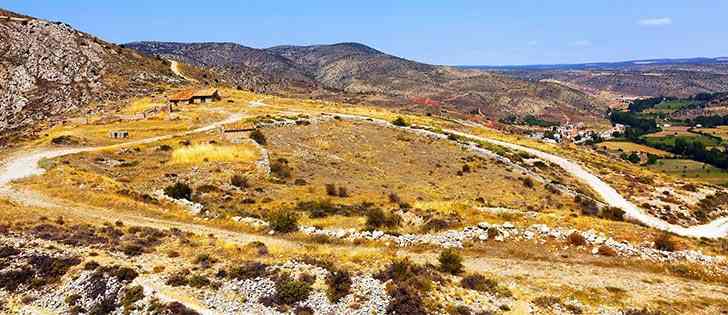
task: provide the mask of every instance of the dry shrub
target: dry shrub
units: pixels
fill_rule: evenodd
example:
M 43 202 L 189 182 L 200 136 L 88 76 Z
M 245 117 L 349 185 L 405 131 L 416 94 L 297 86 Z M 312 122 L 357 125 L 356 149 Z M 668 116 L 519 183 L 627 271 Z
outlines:
M 270 168 L 273 175 L 280 179 L 286 179 L 291 178 L 292 170 L 288 164 L 287 160 L 283 158 L 279 158 L 271 163 Z
M 417 290 L 417 289 L 407 285 L 392 285 L 387 287 L 387 293 L 392 298 L 387 308 L 387 314 L 397 314 L 426 315 L 427 311 L 424 307 L 423 299 L 421 295 Z
M 227 277 L 234 279 L 241 280 L 251 279 L 268 276 L 269 272 L 267 271 L 268 265 L 262 263 L 256 262 L 244 262 L 241 266 L 237 266 L 231 267 L 227 273 Z
M 327 289 L 327 296 L 332 303 L 336 302 L 343 297 L 349 294 L 351 291 L 352 282 L 350 274 L 344 270 L 339 271 L 335 271 L 330 273 L 326 279 Z
M 376 229 L 384 227 L 391 228 L 396 227 L 400 225 L 402 220 L 400 216 L 395 214 L 386 214 L 382 209 L 378 208 L 372 208 L 367 211 L 366 216 L 366 224 L 367 228 L 372 229 Z
M 440 270 L 452 274 L 458 274 L 462 272 L 464 267 L 462 264 L 462 257 L 453 249 L 449 248 L 442 251 L 439 256 L 438 260 L 440 265 Z
M 191 201 L 192 199 L 192 189 L 187 183 L 178 182 L 173 185 L 169 186 L 164 189 L 164 193 L 171 198 L 180 200 L 185 199 Z
M 252 131 L 250 135 L 250 138 L 260 145 L 265 145 L 267 144 L 267 140 L 265 136 L 260 130 L 256 129 Z
M 587 242 L 584 236 L 581 233 L 575 232 L 570 233 L 567 238 L 568 243 L 574 246 L 583 246 L 587 244 Z
M 598 247 L 598 254 L 604 256 L 613 257 L 618 255 L 617 251 L 614 249 L 610 247 L 605 245 L 602 245 Z
M 248 178 L 240 175 L 233 175 L 231 178 L 231 185 L 238 188 L 242 189 L 247 188 L 249 187 L 249 183 Z
M 299 302 L 307 299 L 312 290 L 311 285 L 305 282 L 291 279 L 289 275 L 282 275 L 277 278 L 275 284 L 276 292 L 273 298 L 273 303 L 280 305 L 293 305 Z
M 293 232 L 298 230 L 298 216 L 295 212 L 286 210 L 278 210 L 270 213 L 267 218 L 270 226 L 274 231 L 282 233 L 286 233 Z
M 654 244 L 655 248 L 659 250 L 667 251 L 671 252 L 676 250 L 677 248 L 677 244 L 669 233 L 665 232 L 656 237 Z
M 604 209 L 603 208 L 601 217 L 605 219 L 616 221 L 624 221 L 624 219 L 625 211 L 620 208 L 614 207 L 608 207 Z

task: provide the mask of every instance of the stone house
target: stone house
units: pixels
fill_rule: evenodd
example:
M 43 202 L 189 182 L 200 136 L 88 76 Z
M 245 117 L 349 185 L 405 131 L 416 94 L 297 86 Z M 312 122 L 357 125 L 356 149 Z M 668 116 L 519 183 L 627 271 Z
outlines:
M 129 137 L 129 133 L 128 131 L 118 130 L 116 131 L 111 131 L 110 133 L 110 137 L 114 139 L 122 139 L 127 138 Z
M 187 90 L 181 91 L 173 95 L 169 98 L 169 102 L 174 105 L 195 104 L 204 103 L 208 103 L 221 100 L 221 96 L 218 90 L 219 89 L 211 88 L 210 89 L 196 90 L 198 91 L 191 90 Z

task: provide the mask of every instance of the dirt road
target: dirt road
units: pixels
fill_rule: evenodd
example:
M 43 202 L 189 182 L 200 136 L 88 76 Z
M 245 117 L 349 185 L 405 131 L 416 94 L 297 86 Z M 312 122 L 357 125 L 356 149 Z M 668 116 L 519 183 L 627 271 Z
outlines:
M 168 60 L 170 63 L 170 67 L 172 72 L 188 81 L 189 81 L 194 83 L 199 82 L 195 79 L 187 76 L 180 70 L 178 62 L 173 60 Z

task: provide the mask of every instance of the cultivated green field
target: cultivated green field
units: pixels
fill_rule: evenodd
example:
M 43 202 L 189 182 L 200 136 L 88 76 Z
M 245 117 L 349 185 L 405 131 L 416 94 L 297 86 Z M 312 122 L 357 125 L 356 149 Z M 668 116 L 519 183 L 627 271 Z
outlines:
M 648 166 L 650 169 L 675 176 L 693 179 L 708 183 L 723 185 L 728 184 L 728 171 L 722 170 L 708 164 L 691 160 L 681 159 L 660 159 L 656 164 Z
M 682 133 L 678 135 L 654 136 L 654 134 L 645 135 L 644 138 L 646 141 L 652 145 L 659 144 L 671 146 L 674 146 L 677 139 L 681 138 L 691 142 L 695 142 L 696 141 L 702 143 L 706 147 L 711 147 L 720 145 L 721 141 L 717 139 L 702 135 L 690 133 Z
M 686 100 L 673 100 L 671 101 L 664 101 L 659 104 L 655 105 L 655 107 L 645 110 L 645 112 L 650 113 L 671 113 L 691 105 L 695 103 L 694 101 Z

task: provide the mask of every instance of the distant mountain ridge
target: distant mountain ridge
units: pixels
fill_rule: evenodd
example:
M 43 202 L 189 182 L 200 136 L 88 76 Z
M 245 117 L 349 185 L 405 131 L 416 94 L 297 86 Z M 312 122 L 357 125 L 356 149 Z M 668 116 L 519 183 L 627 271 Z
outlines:
M 497 66 L 462 66 L 461 69 L 475 69 L 487 71 L 495 71 L 514 78 L 531 81 L 543 81 L 560 82 L 587 92 L 594 93 L 605 91 L 623 97 L 655 97 L 659 96 L 682 97 L 688 97 L 695 94 L 706 93 L 724 92 L 728 91 L 728 57 L 709 58 L 699 57 L 697 58 L 667 59 L 652 59 L 617 62 L 553 65 Z
M 542 70 L 572 70 L 595 69 L 624 69 L 626 68 L 653 65 L 683 65 L 687 64 L 702 65 L 728 65 L 728 57 L 716 57 L 712 58 L 706 57 L 695 57 L 693 58 L 672 58 L 650 59 L 609 62 L 578 63 L 572 64 L 544 64 L 522 65 L 461 65 L 456 67 L 467 69 L 505 70 L 512 69 L 517 70 L 521 69 Z
M 441 106 L 464 113 L 480 113 L 491 118 L 499 118 L 508 115 L 534 115 L 562 121 L 573 119 L 602 119 L 606 110 L 606 105 L 584 93 L 556 84 L 515 80 L 502 75 L 478 71 L 458 69 L 453 67 L 430 65 L 390 55 L 360 43 L 342 43 L 327 45 L 297 46 L 279 46 L 263 49 L 228 43 L 198 43 L 134 42 L 123 45 L 149 55 L 158 55 L 214 69 L 224 74 L 226 80 L 244 88 L 267 92 L 288 91 L 293 90 L 307 96 L 337 97 L 349 102 L 365 102 L 383 105 L 425 107 Z

